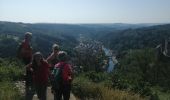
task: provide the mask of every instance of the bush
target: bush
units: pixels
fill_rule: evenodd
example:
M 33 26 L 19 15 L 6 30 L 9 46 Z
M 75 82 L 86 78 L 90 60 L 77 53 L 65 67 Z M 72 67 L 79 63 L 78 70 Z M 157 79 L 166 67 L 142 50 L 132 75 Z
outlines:
M 1 58 L 0 67 L 0 81 L 9 80 L 9 81 L 13 81 L 20 80 L 22 76 L 24 73 L 24 68 L 22 63 L 17 60 L 13 59 L 8 60 L 4 59 L 3 61 Z
M 113 81 L 112 80 L 113 84 L 114 85 L 112 85 L 114 89 L 127 90 L 131 91 L 135 93 L 138 93 L 143 96 L 151 96 L 152 94 L 151 87 L 150 83 L 144 81 L 132 82 L 132 81 L 122 77 L 123 76 L 114 74 Z
M 2 81 L 4 82 L 0 82 L 0 100 L 24 100 L 24 98 L 23 98 L 18 90 L 12 82 L 6 81 Z
M 95 71 L 92 71 L 84 73 L 84 75 L 85 77 L 93 82 L 98 83 L 103 81 L 108 80 L 110 79 L 111 81 L 110 77 L 111 78 L 108 73 L 100 72 L 96 73 Z
M 139 83 L 134 85 L 131 89 L 132 91 L 136 93 L 137 92 L 142 95 L 145 96 L 151 96 L 152 94 L 151 87 L 149 83 L 145 82 L 139 82 Z
M 73 82 L 73 87 L 72 91 L 75 95 L 76 96 L 82 100 L 90 99 L 95 100 L 143 100 L 145 99 L 141 98 L 139 94 L 135 94 L 125 91 L 118 90 L 116 89 L 114 90 L 109 87 L 105 87 L 103 84 L 99 84 L 91 82 L 91 81 L 84 77 L 80 76 L 80 77 L 75 78 Z
M 95 87 L 95 84 L 91 82 L 87 79 L 83 77 L 77 77 L 79 78 L 75 78 L 73 82 L 73 87 L 72 92 L 77 96 L 82 99 L 91 98 L 97 98 L 99 95 L 97 89 L 97 87 Z
M 0 59 L 0 100 L 24 100 L 23 97 L 16 86 L 15 86 L 14 82 L 15 84 L 15 81 L 20 80 L 24 72 L 24 68 L 22 63 L 19 61 L 15 59 Z

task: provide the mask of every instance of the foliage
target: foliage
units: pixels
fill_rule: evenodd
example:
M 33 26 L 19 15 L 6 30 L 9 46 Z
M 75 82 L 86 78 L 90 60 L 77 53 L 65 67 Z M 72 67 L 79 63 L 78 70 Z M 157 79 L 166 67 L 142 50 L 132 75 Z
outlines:
M 154 77 L 154 75 L 153 75 L 156 62 L 157 58 L 156 60 L 156 54 L 155 54 L 153 49 L 146 49 L 142 50 L 130 50 L 128 54 L 126 55 L 125 55 L 124 59 L 120 60 L 120 65 L 116 68 L 121 71 L 121 73 L 125 74 L 123 76 L 126 78 L 131 79 L 132 83 L 134 83 L 140 81 L 149 81 L 150 79 L 150 77 Z
M 119 64 L 116 68 L 113 74 L 113 79 L 112 77 L 113 82 L 113 86 L 114 88 L 123 89 L 123 90 L 126 89 L 139 93 L 139 94 L 153 97 L 154 95 L 154 91 L 151 90 L 151 87 L 157 85 L 162 87 L 162 88 L 166 87 L 167 91 L 169 87 L 167 84 L 170 84 L 169 81 L 169 77 L 166 75 L 169 75 L 169 71 L 170 71 L 167 67 L 169 66 L 169 63 L 167 62 L 163 62 L 157 59 L 155 50 L 153 49 L 151 49 L 147 48 L 149 49 L 137 50 L 130 50 L 120 61 L 119 59 Z
M 0 81 L 8 80 L 9 81 L 13 81 L 20 80 L 22 77 L 24 73 L 24 67 L 22 66 L 24 66 L 21 62 L 16 59 L 6 59 L 2 60 L 1 58 L 0 67 Z
M 83 73 L 83 75 L 82 76 L 87 78 L 88 79 L 93 82 L 98 83 L 109 80 L 111 80 L 110 77 L 110 75 L 109 74 L 105 72 L 101 72 L 89 71 L 90 72 Z
M 20 80 L 21 80 L 22 77 L 24 72 L 24 68 L 23 65 L 19 60 L 15 59 L 11 58 L 13 59 L 8 58 L 10 59 L 2 59 L 1 57 L 0 62 L 0 100 L 24 100 L 23 96 L 21 94 L 16 86 L 14 85 L 15 81 Z
M 142 98 L 139 94 L 128 92 L 130 91 L 123 91 L 116 89 L 112 90 L 114 89 L 110 89 L 105 87 L 100 87 L 99 90 L 100 88 L 101 95 L 100 100 L 148 100 L 148 98 Z
M 96 98 L 100 95 L 97 93 L 97 89 L 92 82 L 91 82 L 87 79 L 83 77 L 79 77 L 81 78 L 75 78 L 73 82 L 73 87 L 72 92 L 77 96 L 82 99 L 89 98 Z
M 73 93 L 77 96 L 82 100 L 90 99 L 97 100 L 95 99 L 100 100 L 147 100 L 147 98 L 145 99 L 141 97 L 140 96 L 140 95 L 132 93 L 125 91 L 118 90 L 116 89 L 114 90 L 108 87 L 106 87 L 102 84 L 100 84 L 94 83 L 89 80 L 86 78 L 82 76 L 78 76 L 80 77 L 76 77 L 73 82 Z
M 0 100 L 24 100 L 23 96 L 21 94 L 15 86 L 14 84 L 9 81 L 3 81 L 1 82 L 0 83 Z

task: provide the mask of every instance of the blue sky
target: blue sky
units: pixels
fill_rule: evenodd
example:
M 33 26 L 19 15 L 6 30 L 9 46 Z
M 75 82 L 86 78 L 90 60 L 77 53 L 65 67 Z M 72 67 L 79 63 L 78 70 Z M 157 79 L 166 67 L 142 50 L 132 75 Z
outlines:
M 170 0 L 0 0 L 0 21 L 9 21 L 18 22 L 35 23 L 43 22 L 52 23 L 170 23 Z

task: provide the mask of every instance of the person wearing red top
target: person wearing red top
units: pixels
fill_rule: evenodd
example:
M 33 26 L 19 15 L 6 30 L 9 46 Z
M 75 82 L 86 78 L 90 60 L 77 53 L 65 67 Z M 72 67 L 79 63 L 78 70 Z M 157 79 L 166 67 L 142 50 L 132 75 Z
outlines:
M 25 33 L 25 38 L 19 46 L 17 53 L 18 58 L 22 60 L 24 63 L 26 65 L 30 63 L 32 58 L 32 48 L 30 44 L 32 35 L 32 33 L 28 32 Z
M 35 87 L 36 92 L 39 99 L 40 100 L 46 100 L 47 88 L 48 83 L 49 71 L 49 63 L 48 65 L 47 61 L 44 60 L 42 54 L 40 52 L 36 52 L 33 56 L 32 62 L 27 66 L 27 69 L 31 71 L 33 74 L 33 83 Z
M 30 63 L 32 59 L 32 48 L 30 44 L 32 35 L 32 33 L 28 32 L 26 32 L 25 35 L 25 37 L 23 41 L 21 42 L 23 43 L 20 43 L 17 53 L 17 57 L 22 60 L 22 62 L 26 65 Z M 25 89 L 26 93 L 25 91 L 25 96 L 26 100 L 32 100 L 34 92 L 32 81 L 32 73 L 30 71 L 26 70 L 25 81 L 26 79 L 25 85 Z
M 54 88 L 55 93 L 54 94 L 56 100 L 62 100 L 62 95 L 64 99 L 65 100 L 69 100 L 70 96 L 71 87 L 72 77 L 72 70 L 71 65 L 67 63 L 67 53 L 63 51 L 60 51 L 58 55 L 59 61 L 55 66 L 56 67 L 61 67 L 59 68 L 63 67 L 62 70 L 62 80 L 63 80 L 62 84 L 58 89 Z

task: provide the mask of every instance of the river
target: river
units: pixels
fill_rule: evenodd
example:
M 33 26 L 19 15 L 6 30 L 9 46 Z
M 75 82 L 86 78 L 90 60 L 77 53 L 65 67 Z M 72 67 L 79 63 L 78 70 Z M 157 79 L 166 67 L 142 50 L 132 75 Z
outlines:
M 103 46 L 102 49 L 104 50 L 105 54 L 109 59 L 107 69 L 108 74 L 109 73 L 113 71 L 116 63 L 117 63 L 117 61 L 114 56 L 112 55 L 111 50 L 106 48 Z M 113 60 L 116 60 L 115 64 L 113 61 Z

